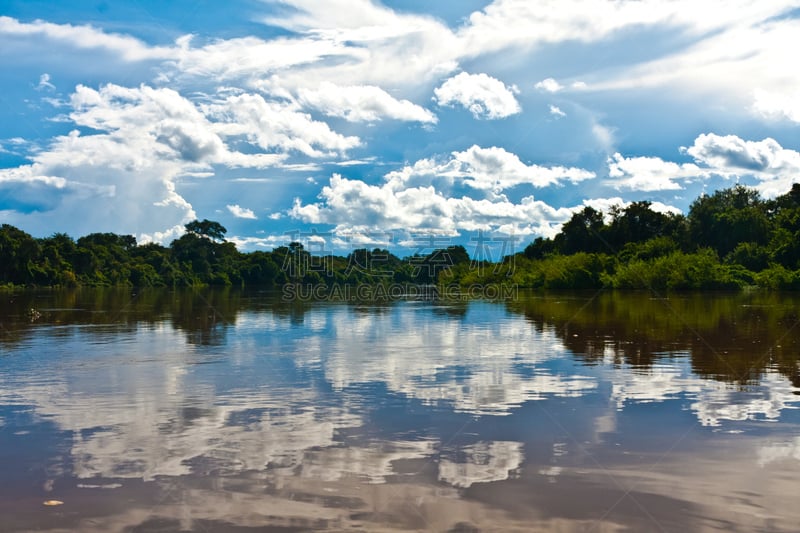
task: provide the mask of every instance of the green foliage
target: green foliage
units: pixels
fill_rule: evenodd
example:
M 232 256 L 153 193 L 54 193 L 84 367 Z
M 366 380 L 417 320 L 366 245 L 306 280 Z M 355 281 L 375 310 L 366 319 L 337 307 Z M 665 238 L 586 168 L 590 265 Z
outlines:
M 549 260 L 543 261 L 539 264 L 542 287 L 548 289 L 596 289 L 602 286 L 602 276 L 607 256 L 582 252 L 567 256 L 554 256 Z
M 202 221 L 195 220 L 185 225 L 187 233 L 214 240 L 224 241 L 224 236 L 227 232 L 227 229 L 217 222 L 211 221 L 205 219 Z
M 768 268 L 763 270 L 755 275 L 755 279 L 758 286 L 773 290 L 800 290 L 800 270 L 790 270 L 782 265 L 774 264 Z
M 538 237 L 525 248 L 523 254 L 528 259 L 542 259 L 556 251 L 555 243 L 550 239 L 546 239 L 543 237 Z
M 554 239 L 555 249 L 564 254 L 573 254 L 579 252 L 593 252 L 608 251 L 608 246 L 603 237 L 604 229 L 603 214 L 588 205 L 581 211 L 574 214 L 570 220 L 563 225 L 561 231 Z
M 679 247 L 677 243 L 672 237 L 664 236 L 649 239 L 643 242 L 630 242 L 625 244 L 618 255 L 619 261 L 642 260 L 646 260 L 666 256 L 678 251 Z
M 677 251 L 664 256 L 647 259 L 634 259 L 618 266 L 615 273 L 608 278 L 608 282 L 613 288 L 627 289 L 674 290 L 709 289 L 737 289 L 747 285 L 752 276 L 745 270 L 720 263 L 715 252 L 710 249 L 704 249 L 692 254 Z
M 770 254 L 766 246 L 751 242 L 741 242 L 725 258 L 726 263 L 739 265 L 752 271 L 760 271 L 766 268 L 769 264 Z
M 646 201 L 632 203 L 624 209 L 612 208 L 612 220 L 609 226 L 602 231 L 608 244 L 615 251 L 619 250 L 627 245 L 666 238 L 674 241 L 679 238 L 685 221 L 682 216 L 657 212 L 651 209 L 651 203 Z
M 770 225 L 765 202 L 762 201 L 757 191 L 738 185 L 733 188 L 716 191 L 713 195 L 699 197 L 691 206 L 689 216 L 689 235 L 692 243 L 699 247 L 712 247 L 721 257 L 733 251 L 739 243 L 749 242 L 761 245 L 769 241 Z
M 0 281 L 25 284 L 34 282 L 36 271 L 33 266 L 42 252 L 39 243 L 28 234 L 10 225 L 4 224 L 0 228 L 0 275 Z

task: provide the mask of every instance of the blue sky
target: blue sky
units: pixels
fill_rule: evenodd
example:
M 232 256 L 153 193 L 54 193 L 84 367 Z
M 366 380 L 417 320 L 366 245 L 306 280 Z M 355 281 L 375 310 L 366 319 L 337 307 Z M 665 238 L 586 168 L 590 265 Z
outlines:
M 514 0 L 444 2 L 341 0 L 243 0 L 228 2 L 81 1 L 61 2 L 1 0 L 0 11 L 0 220 L 40 237 L 63 231 L 75 236 L 108 231 L 169 244 L 193 218 L 219 220 L 242 250 L 270 249 L 294 238 L 340 254 L 361 246 L 388 246 L 399 253 L 419 250 L 426 243 L 466 245 L 472 253 L 480 233 L 496 247 L 522 247 L 538 235 L 552 236 L 576 210 L 649 199 L 658 210 L 686 212 L 697 195 L 741 183 L 757 187 L 766 198 L 784 193 L 800 175 L 800 76 L 795 53 L 800 47 L 800 1 Z

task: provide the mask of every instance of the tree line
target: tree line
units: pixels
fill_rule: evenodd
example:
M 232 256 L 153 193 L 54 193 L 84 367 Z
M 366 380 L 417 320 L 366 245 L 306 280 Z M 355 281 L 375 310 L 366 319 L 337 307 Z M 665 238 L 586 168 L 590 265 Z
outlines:
M 93 233 L 74 240 L 67 234 L 57 233 L 45 238 L 36 238 L 17 228 L 7 224 L 0 226 L 0 285 L 44 287 L 110 286 L 161 287 L 235 286 L 279 286 L 286 283 L 325 284 L 403 283 L 408 284 L 434 284 L 441 271 L 453 265 L 469 261 L 468 251 L 459 245 L 401 259 L 385 249 L 358 249 L 343 257 L 330 255 L 316 256 L 305 249 L 302 243 L 296 241 L 269 251 L 239 252 L 233 243 L 225 240 L 226 228 L 216 221 L 196 220 L 185 225 L 186 232 L 166 246 L 155 243 L 137 244 L 135 236 L 110 233 Z
M 521 252 L 505 256 L 498 262 L 472 260 L 464 246 L 450 246 L 401 258 L 384 249 L 357 249 L 345 256 L 313 255 L 299 241 L 267 251 L 241 252 L 224 237 L 228 230 L 216 221 L 196 220 L 185 225 L 186 233 L 166 246 L 155 243 L 138 244 L 134 236 L 95 232 L 75 240 L 62 232 L 38 239 L 11 225 L 0 225 L 0 284 L 20 286 L 163 286 L 176 287 L 217 285 L 230 286 L 276 286 L 292 282 L 329 285 L 338 284 L 386 283 L 460 285 L 512 283 L 519 287 L 565 289 L 615 288 L 632 289 L 729 289 L 754 286 L 776 289 L 800 289 L 800 184 L 794 184 L 790 191 L 772 200 L 763 200 L 757 191 L 740 185 L 696 198 L 687 215 L 656 212 L 648 201 L 634 202 L 625 207 L 613 207 L 606 213 L 588 206 L 571 216 L 554 238 L 537 238 Z
M 734 289 L 752 286 L 774 289 L 800 289 L 800 184 L 794 184 L 789 192 L 770 200 L 762 199 L 758 191 L 739 185 L 694 199 L 687 215 L 656 212 L 647 201 L 634 202 L 625 207 L 612 207 L 607 214 L 588 206 L 573 215 L 554 238 L 537 238 L 520 253 L 505 257 L 500 265 L 473 265 L 469 269 L 455 267 L 448 283 L 467 285 L 478 283 L 513 283 L 522 287 L 564 289 L 590 289 L 603 288 L 667 290 L 672 289 Z

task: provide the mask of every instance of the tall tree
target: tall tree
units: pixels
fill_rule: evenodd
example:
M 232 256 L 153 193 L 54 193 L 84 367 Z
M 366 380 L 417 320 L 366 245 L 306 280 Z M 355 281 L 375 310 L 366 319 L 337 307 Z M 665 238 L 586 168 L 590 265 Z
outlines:
M 563 225 L 561 231 L 554 239 L 556 248 L 563 254 L 571 254 L 579 252 L 609 252 L 608 245 L 603 234 L 605 227 L 603 213 L 587 205 L 583 210 L 573 214 L 570 220 Z
M 756 190 L 738 185 L 732 188 L 716 191 L 713 195 L 700 197 L 692 203 L 688 217 L 689 225 L 689 236 L 693 244 L 699 247 L 709 247 L 716 250 L 721 258 L 734 250 L 739 243 L 749 242 L 764 246 L 768 241 L 771 228 L 766 205 Z
M 224 226 L 217 222 L 205 219 L 201 221 L 195 220 L 185 225 L 186 231 L 190 233 L 216 241 L 223 241 L 227 230 Z

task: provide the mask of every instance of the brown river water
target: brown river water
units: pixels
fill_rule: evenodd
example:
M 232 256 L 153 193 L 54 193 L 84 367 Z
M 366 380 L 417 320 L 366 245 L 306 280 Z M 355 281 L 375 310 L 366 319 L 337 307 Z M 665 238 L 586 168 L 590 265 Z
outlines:
M 0 292 L 0 531 L 164 532 L 351 531 L 798 531 L 800 523 L 800 294 L 676 294 L 663 299 L 640 293 L 520 294 L 504 301 L 407 299 L 376 301 L 289 301 L 280 293 L 227 290 L 114 290 Z

